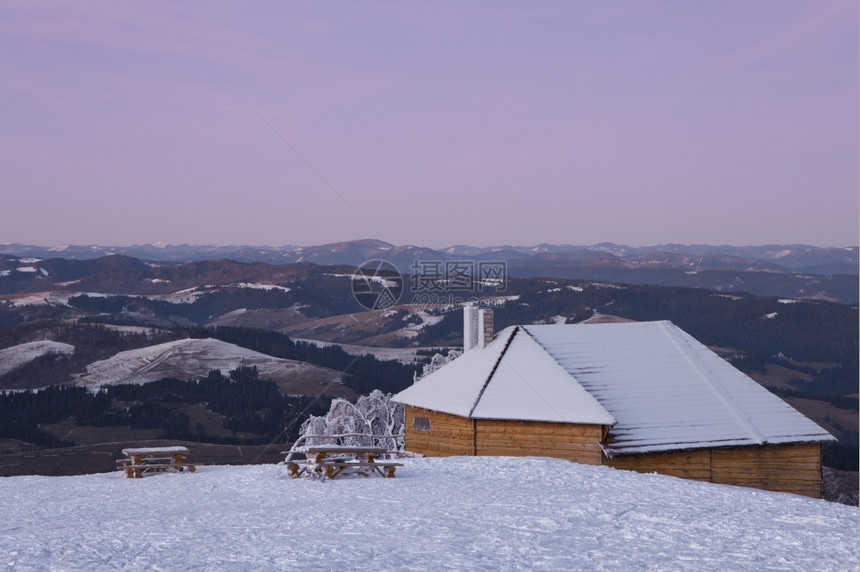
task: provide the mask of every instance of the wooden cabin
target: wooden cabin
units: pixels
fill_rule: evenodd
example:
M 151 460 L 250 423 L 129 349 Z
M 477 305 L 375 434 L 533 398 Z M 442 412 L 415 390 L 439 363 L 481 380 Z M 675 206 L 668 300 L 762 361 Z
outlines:
M 429 456 L 470 455 L 546 456 L 643 472 L 654 472 L 690 479 L 821 497 L 820 442 L 835 440 L 831 435 L 668 321 L 595 324 L 515 326 L 504 330 L 494 339 L 484 334 L 476 345 L 468 314 L 465 321 L 468 352 L 393 397 L 406 406 L 405 448 Z

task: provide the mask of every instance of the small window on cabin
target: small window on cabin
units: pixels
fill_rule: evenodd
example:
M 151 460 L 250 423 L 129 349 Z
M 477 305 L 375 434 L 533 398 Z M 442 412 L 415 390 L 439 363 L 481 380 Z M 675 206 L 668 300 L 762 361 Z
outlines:
M 417 431 L 430 432 L 431 428 L 431 423 L 429 418 L 423 417 L 413 417 L 413 429 Z

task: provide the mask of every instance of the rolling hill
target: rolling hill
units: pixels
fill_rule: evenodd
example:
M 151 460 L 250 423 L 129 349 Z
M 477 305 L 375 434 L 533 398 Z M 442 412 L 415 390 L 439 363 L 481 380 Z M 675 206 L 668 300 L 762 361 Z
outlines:
M 336 390 L 342 380 L 342 372 L 299 361 L 277 358 L 215 339 L 184 339 L 119 353 L 111 357 L 88 365 L 85 373 L 76 378 L 75 383 L 95 390 L 109 385 L 124 384 L 140 384 L 155 381 L 163 378 L 194 379 L 204 377 L 212 370 L 218 370 L 225 374 L 241 367 L 256 367 L 259 377 L 276 382 L 282 393 L 297 395 L 316 395 L 324 386 L 330 394 L 351 395 L 352 391 Z

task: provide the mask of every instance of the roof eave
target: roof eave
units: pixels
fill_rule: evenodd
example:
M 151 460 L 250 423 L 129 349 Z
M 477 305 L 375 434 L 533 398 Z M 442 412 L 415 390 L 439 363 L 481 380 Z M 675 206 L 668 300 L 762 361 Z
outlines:
M 724 449 L 742 447 L 761 447 L 771 445 L 781 445 L 819 443 L 838 441 L 830 434 L 826 436 L 793 437 L 782 439 L 772 439 L 765 442 L 752 442 L 748 440 L 735 440 L 720 442 L 711 442 L 684 444 L 662 444 L 622 447 L 614 447 L 606 442 L 598 443 L 601 449 L 608 459 L 619 456 L 676 452 L 712 449 Z

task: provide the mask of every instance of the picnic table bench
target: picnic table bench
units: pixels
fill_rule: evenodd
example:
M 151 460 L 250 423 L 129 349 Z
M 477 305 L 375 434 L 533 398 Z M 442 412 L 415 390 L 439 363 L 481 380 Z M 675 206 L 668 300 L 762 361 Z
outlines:
M 174 446 L 170 447 L 130 448 L 121 450 L 127 458 L 117 460 L 118 468 L 125 471 L 127 478 L 140 478 L 149 474 L 168 472 L 182 472 L 187 469 L 190 473 L 196 471 L 196 465 L 184 462 L 184 455 L 190 452 L 185 446 Z
M 394 478 L 396 467 L 404 465 L 394 462 L 377 460 L 376 457 L 390 452 L 384 447 L 349 446 L 335 445 L 308 446 L 305 452 L 307 459 L 304 467 L 295 461 L 285 461 L 290 477 L 295 478 L 303 474 L 310 476 L 324 476 L 328 478 L 334 478 L 342 474 L 360 474 L 366 476 L 377 474 L 385 478 Z

